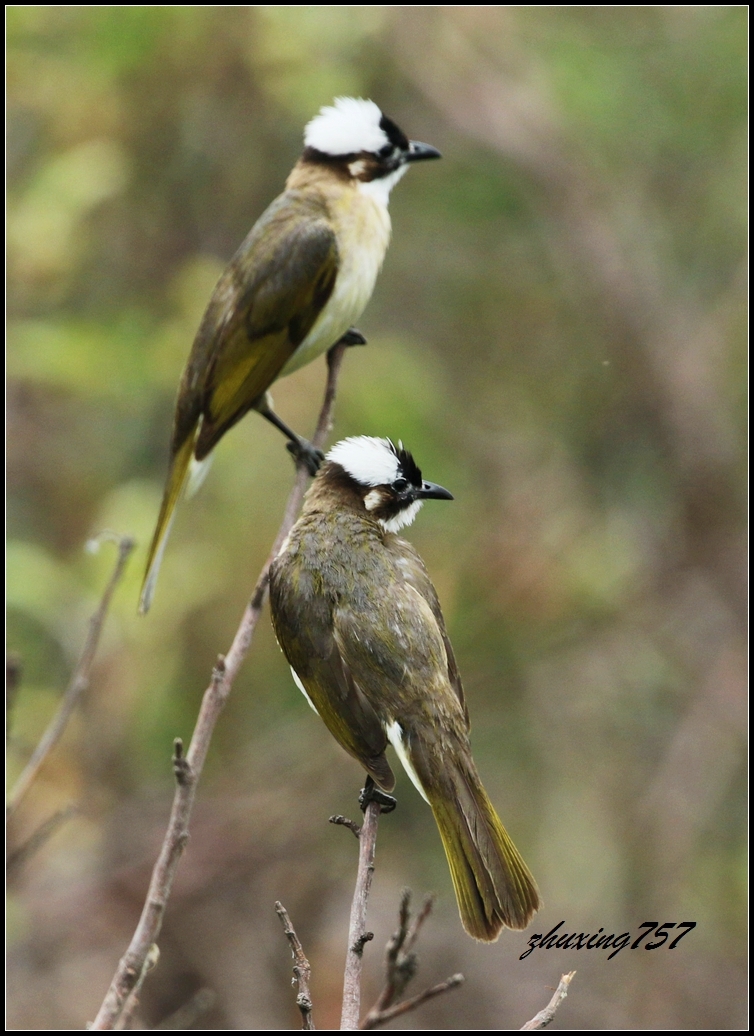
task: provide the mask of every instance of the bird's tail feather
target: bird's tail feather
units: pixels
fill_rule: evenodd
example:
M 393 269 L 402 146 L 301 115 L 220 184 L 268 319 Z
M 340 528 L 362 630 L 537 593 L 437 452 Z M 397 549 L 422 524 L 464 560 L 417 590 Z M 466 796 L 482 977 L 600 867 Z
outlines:
M 448 861 L 462 922 L 467 932 L 476 939 L 487 942 L 496 941 L 503 927 L 520 930 L 526 927 L 541 903 L 536 883 L 496 813 L 482 785 L 471 757 L 461 750 L 456 758 L 450 753 L 444 753 L 435 773 L 427 773 L 425 767 L 416 766 L 436 820 Z
M 190 434 L 185 440 L 173 457 L 154 534 L 151 542 L 139 604 L 139 614 L 145 614 L 151 605 L 160 568 L 168 538 L 175 515 L 176 506 L 186 483 L 192 459 L 195 439 L 195 434 Z
M 187 483 L 186 484 L 185 495 L 187 499 L 192 498 L 199 490 L 203 484 L 209 472 L 214 457 L 214 453 L 210 453 L 200 461 L 197 461 L 194 456 L 191 457 Z

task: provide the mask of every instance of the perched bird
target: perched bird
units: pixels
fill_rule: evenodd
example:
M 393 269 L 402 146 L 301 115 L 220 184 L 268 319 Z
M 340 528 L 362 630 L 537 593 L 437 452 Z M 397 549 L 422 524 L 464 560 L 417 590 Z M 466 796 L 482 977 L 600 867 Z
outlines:
M 277 378 L 291 373 L 343 339 L 349 344 L 363 344 L 366 340 L 352 325 L 360 317 L 370 297 L 388 245 L 391 227 L 388 209 L 389 193 L 413 161 L 440 157 L 436 148 L 410 140 L 371 100 L 339 98 L 310 121 L 305 129 L 303 154 L 288 177 L 285 190 L 263 213 L 221 276 L 209 302 L 192 347 L 178 390 L 166 487 L 147 562 L 139 609 L 144 614 L 151 604 L 157 575 L 177 503 L 193 463 L 204 461 L 227 430 L 254 408 L 286 434 L 291 450 L 314 474 L 323 456 L 287 426 L 273 411 L 267 389 Z
M 449 491 L 425 480 L 410 453 L 388 440 L 363 436 L 346 439 L 333 447 L 307 494 L 302 513 L 272 565 L 270 577 L 271 618 L 280 645 L 290 665 L 295 682 L 341 746 L 357 760 L 381 789 L 389 793 L 396 782 L 384 750 L 390 742 L 415 786 L 432 808 L 446 853 L 464 927 L 476 940 L 495 941 L 503 926 L 522 930 L 541 904 L 536 884 L 498 817 L 482 785 L 471 754 L 468 715 L 461 680 L 434 586 L 417 551 L 396 533 L 414 520 L 425 499 L 453 499 Z

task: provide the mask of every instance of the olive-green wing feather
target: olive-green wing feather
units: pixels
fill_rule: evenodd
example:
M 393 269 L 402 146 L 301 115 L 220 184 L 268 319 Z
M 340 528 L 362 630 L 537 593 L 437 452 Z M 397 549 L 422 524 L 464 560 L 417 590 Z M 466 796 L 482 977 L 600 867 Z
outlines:
M 289 663 L 304 687 L 308 697 L 334 737 L 348 753 L 358 760 L 383 789 L 390 791 L 394 787 L 395 779 L 385 755 L 387 738 L 382 724 L 343 660 L 332 633 L 332 611 L 328 600 L 319 594 L 307 594 L 305 583 L 307 575 L 301 572 L 295 560 L 282 556 L 275 561 L 271 570 L 270 589 L 271 616 L 278 641 Z
M 399 557 L 401 573 L 405 581 L 417 591 L 429 606 L 441 635 L 446 654 L 448 679 L 465 713 L 467 730 L 469 726 L 469 717 L 461 678 L 445 623 L 437 593 L 421 557 L 410 542 L 395 535 L 388 542 L 389 549 Z
M 446 853 L 464 927 L 474 938 L 494 942 L 503 926 L 524 929 L 541 903 L 535 881 L 498 817 L 482 785 L 472 757 L 468 737 L 468 722 L 460 684 L 436 595 L 418 555 L 401 547 L 403 579 L 380 587 L 365 610 L 335 610 L 335 639 L 345 664 L 386 725 L 397 723 L 397 746 L 433 810 Z M 455 674 L 456 686 L 450 684 L 451 670 Z
M 187 419 L 192 420 L 198 400 L 202 421 L 195 452 L 197 459 L 206 456 L 226 431 L 243 416 L 266 391 L 310 331 L 333 291 L 338 269 L 337 242 L 322 202 L 289 191 L 274 203 L 260 219 L 219 280 L 189 358 L 184 379 Z
M 143 614 L 149 609 L 175 508 L 185 486 L 192 456 L 199 460 L 207 456 L 225 432 L 243 416 L 264 393 L 309 332 L 332 292 L 338 269 L 337 244 L 322 201 L 291 190 L 275 201 L 258 221 L 222 275 L 214 291 L 197 334 L 179 386 L 174 422 L 169 473 L 158 520 L 150 547 L 139 606 Z
M 330 652 L 327 657 L 311 656 L 306 660 L 299 659 L 300 667 L 306 670 L 303 674 L 293 666 L 317 711 L 334 737 L 349 754 L 360 762 L 364 768 L 385 791 L 391 791 L 395 785 L 395 777 L 385 755 L 387 738 L 374 710 L 343 661 L 335 644 L 330 637 Z
M 394 535 L 387 540 L 388 548 L 399 560 L 402 583 L 411 586 L 417 594 L 423 598 L 432 613 L 434 624 L 426 614 L 419 629 L 419 639 L 423 639 L 426 626 L 434 637 L 435 627 L 441 638 L 445 656 L 445 670 L 447 679 L 461 704 L 466 721 L 466 730 L 469 726 L 468 714 L 461 677 L 453 650 L 453 645 L 445 627 L 445 622 L 437 593 L 422 558 L 408 541 Z M 387 643 L 387 655 L 394 651 L 394 644 Z M 419 621 L 422 613 L 417 613 L 414 621 Z

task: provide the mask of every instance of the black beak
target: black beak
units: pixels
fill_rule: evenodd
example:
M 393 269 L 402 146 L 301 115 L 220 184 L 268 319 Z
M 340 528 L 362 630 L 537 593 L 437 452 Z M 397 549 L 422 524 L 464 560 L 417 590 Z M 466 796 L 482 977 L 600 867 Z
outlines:
M 422 484 L 422 488 L 417 491 L 416 496 L 420 499 L 433 499 L 454 500 L 453 495 L 446 489 L 436 484 L 425 481 Z
M 404 158 L 405 162 L 410 162 L 427 159 L 440 158 L 441 154 L 437 149 L 430 145 L 415 141 L 409 141 L 409 150 L 405 153 Z

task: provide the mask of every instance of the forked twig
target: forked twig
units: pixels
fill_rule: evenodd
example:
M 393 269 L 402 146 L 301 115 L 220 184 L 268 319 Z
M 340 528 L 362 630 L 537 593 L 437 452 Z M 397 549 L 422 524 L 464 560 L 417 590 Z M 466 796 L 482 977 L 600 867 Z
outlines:
M 386 953 L 386 982 L 376 1002 L 360 1025 L 361 1030 L 373 1029 L 397 1017 L 414 1009 L 423 1003 L 462 984 L 465 976 L 457 974 L 419 994 L 397 1004 L 394 1003 L 403 993 L 415 975 L 418 967 L 417 957 L 413 949 L 423 925 L 431 911 L 435 899 L 431 895 L 426 897 L 415 920 L 411 923 L 410 903 L 411 891 L 405 888 L 401 897 L 398 928 L 387 944 Z
M 149 949 L 157 940 L 178 863 L 188 838 L 188 825 L 192 810 L 198 781 L 206 758 L 215 724 L 231 690 L 233 682 L 248 651 L 267 593 L 270 566 L 296 519 L 308 482 L 306 469 L 299 468 L 287 502 L 283 519 L 270 554 L 258 578 L 228 654 L 219 657 L 209 686 L 205 692 L 188 751 L 184 758 L 177 744 L 174 762 L 177 782 L 168 828 L 154 869 L 142 914 L 130 944 L 119 964 L 92 1028 L 96 1030 L 112 1030 L 130 993 L 142 972 Z M 313 440 L 315 447 L 321 447 L 331 426 L 331 416 L 345 345 L 340 343 L 328 352 L 328 377 L 325 395 Z
M 144 982 L 148 974 L 159 963 L 159 949 L 156 943 L 151 946 L 141 971 L 133 988 L 129 994 L 124 1004 L 119 1017 L 113 1027 L 114 1030 L 121 1031 L 129 1029 L 133 1018 L 139 1005 L 139 996 Z
M 370 1015 L 361 1027 L 363 1029 L 372 1029 L 412 1010 L 429 1000 L 461 985 L 465 980 L 463 974 L 457 973 L 446 980 L 410 998 L 384 1010 L 377 1016 L 370 1019 Z

